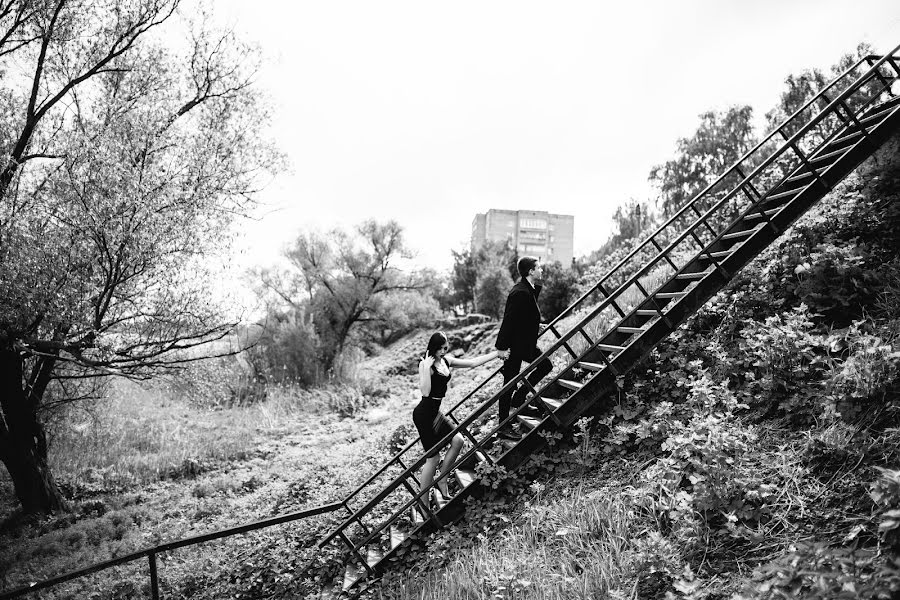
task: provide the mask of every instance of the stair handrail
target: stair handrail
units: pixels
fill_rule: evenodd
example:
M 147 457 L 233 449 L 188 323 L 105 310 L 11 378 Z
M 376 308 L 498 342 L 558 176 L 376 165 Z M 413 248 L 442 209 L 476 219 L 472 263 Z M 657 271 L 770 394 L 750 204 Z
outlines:
M 104 561 L 45 580 L 0 593 L 0 600 L 8 600 L 51 587 L 106 569 L 144 558 L 148 558 L 150 562 L 151 596 L 154 600 L 159 598 L 156 570 L 156 555 L 169 551 L 214 540 L 332 512 L 343 507 L 345 502 L 341 501 L 276 516 L 224 529 L 167 542 L 146 548 Z

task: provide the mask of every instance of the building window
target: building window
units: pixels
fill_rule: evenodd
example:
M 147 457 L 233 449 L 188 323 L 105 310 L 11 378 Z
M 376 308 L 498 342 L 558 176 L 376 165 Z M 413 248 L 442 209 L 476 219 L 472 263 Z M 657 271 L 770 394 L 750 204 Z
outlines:
M 521 219 L 520 224 L 520 228 L 541 229 L 547 229 L 547 223 L 545 220 L 541 219 L 525 218 L 527 219 Z

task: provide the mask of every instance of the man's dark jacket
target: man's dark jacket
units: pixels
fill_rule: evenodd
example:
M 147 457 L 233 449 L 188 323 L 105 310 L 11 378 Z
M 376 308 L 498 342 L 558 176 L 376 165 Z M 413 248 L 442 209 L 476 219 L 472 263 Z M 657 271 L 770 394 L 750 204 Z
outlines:
M 504 314 L 495 346 L 499 350 L 509 350 L 512 356 L 531 358 L 537 345 L 541 316 L 537 301 L 542 286 L 533 286 L 523 277 L 511 290 L 507 298 Z

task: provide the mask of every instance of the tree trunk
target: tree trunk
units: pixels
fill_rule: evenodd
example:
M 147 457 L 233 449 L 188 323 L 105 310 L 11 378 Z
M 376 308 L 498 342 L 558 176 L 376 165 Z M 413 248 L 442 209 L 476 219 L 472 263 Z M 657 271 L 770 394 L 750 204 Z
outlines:
M 6 467 L 23 510 L 27 513 L 47 513 L 67 508 L 66 503 L 50 471 L 47 459 L 47 447 L 45 430 L 37 417 L 38 399 L 32 398 L 26 393 L 23 372 L 23 359 L 14 348 L 7 346 L 0 348 L 0 458 Z

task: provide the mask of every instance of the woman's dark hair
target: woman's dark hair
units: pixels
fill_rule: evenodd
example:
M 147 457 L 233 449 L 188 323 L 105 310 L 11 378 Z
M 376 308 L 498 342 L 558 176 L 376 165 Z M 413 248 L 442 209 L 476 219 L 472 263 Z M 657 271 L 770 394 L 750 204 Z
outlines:
M 523 256 L 518 260 L 517 267 L 518 272 L 523 279 L 534 269 L 538 261 L 537 257 L 529 256 Z
M 448 337 L 441 331 L 437 331 L 430 337 L 427 347 L 426 356 L 435 356 L 437 351 L 445 344 L 448 343 Z

